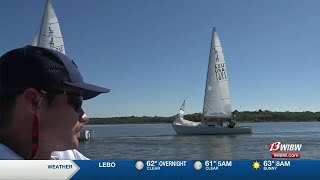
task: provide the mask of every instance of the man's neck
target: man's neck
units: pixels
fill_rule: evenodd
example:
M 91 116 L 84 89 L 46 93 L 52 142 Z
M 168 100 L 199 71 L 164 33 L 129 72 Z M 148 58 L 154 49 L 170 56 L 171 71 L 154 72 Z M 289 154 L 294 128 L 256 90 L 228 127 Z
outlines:
M 7 137 L 3 139 L 2 143 L 15 153 L 20 156 L 24 159 L 27 159 L 28 155 L 29 153 L 30 155 L 30 151 L 28 149 L 32 150 L 31 149 L 31 144 L 29 145 L 26 144 L 28 143 L 24 143 L 22 144 L 18 143 L 17 139 L 13 138 L 15 137 L 11 138 L 10 136 L 7 136 Z M 23 146 L 25 147 L 22 147 Z
M 33 159 L 36 160 L 47 160 L 51 159 L 51 155 L 52 151 L 38 151 L 34 157 Z
M 31 157 L 32 149 L 32 145 L 31 134 L 30 136 L 26 136 L 27 133 L 26 133 L 19 131 L 7 131 L 4 135 L 2 143 L 24 159 L 30 159 Z M 37 151 L 35 155 L 32 159 L 44 159 L 42 160 L 50 159 L 51 154 L 52 150 L 47 149 L 47 147 L 43 146 L 41 148 L 41 144 L 38 144 L 38 148 Z

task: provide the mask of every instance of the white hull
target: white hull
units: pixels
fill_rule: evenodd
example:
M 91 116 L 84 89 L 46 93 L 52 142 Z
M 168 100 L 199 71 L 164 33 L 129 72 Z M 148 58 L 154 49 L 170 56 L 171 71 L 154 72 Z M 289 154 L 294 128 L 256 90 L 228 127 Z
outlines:
M 237 126 L 233 128 L 223 127 L 217 126 L 213 126 L 201 123 L 195 126 L 191 126 L 175 123 L 172 124 L 172 125 L 175 131 L 178 135 L 219 135 L 238 134 L 248 134 L 252 133 L 252 128 L 249 126 Z

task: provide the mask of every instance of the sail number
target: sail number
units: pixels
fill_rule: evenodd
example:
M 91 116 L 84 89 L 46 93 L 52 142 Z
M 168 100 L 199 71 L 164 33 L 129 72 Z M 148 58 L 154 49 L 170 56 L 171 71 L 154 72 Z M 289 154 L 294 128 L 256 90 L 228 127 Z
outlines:
M 48 28 L 48 33 L 49 37 L 51 37 L 49 41 L 49 46 L 50 48 L 62 53 L 63 53 L 64 49 L 63 51 L 63 46 L 59 46 L 55 47 L 54 37 L 54 33 L 55 33 L 53 29 L 53 27 L 52 29 L 50 25 Z
M 217 81 L 227 80 L 227 75 L 226 70 L 225 63 L 220 63 L 222 64 L 216 64 L 215 66 L 215 70 Z
M 61 47 L 55 47 L 55 50 L 61 52 L 63 52 L 63 46 L 59 46 Z

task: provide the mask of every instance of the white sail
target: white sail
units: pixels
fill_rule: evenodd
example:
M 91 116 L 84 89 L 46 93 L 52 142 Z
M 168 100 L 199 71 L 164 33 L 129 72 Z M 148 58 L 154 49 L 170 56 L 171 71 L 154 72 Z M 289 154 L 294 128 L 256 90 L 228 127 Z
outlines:
M 45 9 L 42 21 L 40 32 L 39 41 L 38 46 L 41 47 L 49 48 L 60 52 L 64 54 L 65 54 L 65 49 L 61 31 L 60 28 L 58 20 L 55 13 L 52 5 L 51 0 L 47 0 Z
M 31 45 L 34 46 L 38 46 L 39 40 L 39 33 L 36 33 L 32 41 Z
M 185 100 L 184 100 L 180 108 L 180 109 L 179 113 L 182 114 L 184 114 L 185 110 Z
M 219 39 L 215 28 L 213 29 L 212 38 L 210 52 L 208 67 L 207 78 L 206 84 L 204 101 L 203 110 L 203 118 L 231 118 L 231 105 L 229 91 L 228 79 L 226 66 L 222 50 L 221 44 Z

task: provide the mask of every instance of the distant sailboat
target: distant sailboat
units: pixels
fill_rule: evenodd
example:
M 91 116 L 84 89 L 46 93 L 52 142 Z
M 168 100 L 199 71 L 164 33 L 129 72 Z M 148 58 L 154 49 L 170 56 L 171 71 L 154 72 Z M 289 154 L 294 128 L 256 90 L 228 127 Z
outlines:
M 209 59 L 205 92 L 203 108 L 203 116 L 201 122 L 195 122 L 183 119 L 184 110 L 185 106 L 185 99 L 182 105 L 183 109 L 181 108 L 175 120 L 172 125 L 177 134 L 186 134 L 184 135 L 193 134 L 239 134 L 250 133 L 252 132 L 251 127 L 240 126 L 236 126 L 232 128 L 223 126 L 223 120 L 230 119 L 232 118 L 231 102 L 230 100 L 228 79 L 226 66 L 224 58 L 220 41 L 215 28 L 213 28 L 210 55 Z M 210 122 L 211 119 L 220 120 L 221 124 L 215 123 Z
M 185 100 L 187 99 L 185 99 L 182 104 L 180 108 L 180 109 L 179 113 L 183 115 L 185 111 Z

